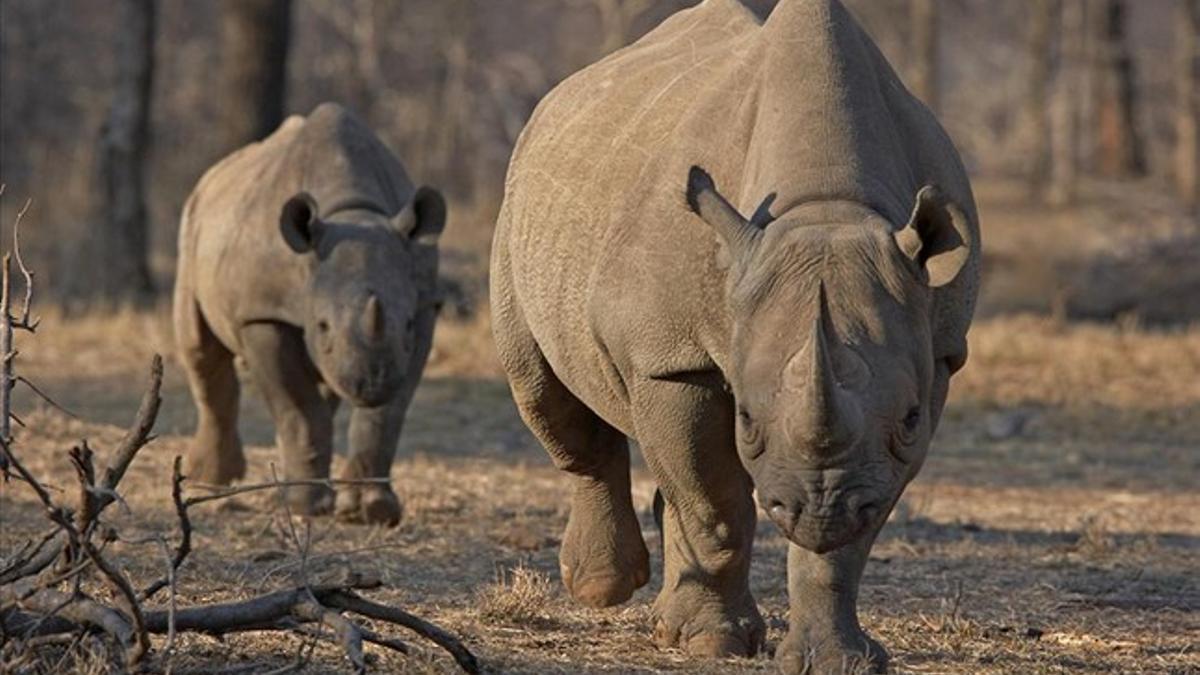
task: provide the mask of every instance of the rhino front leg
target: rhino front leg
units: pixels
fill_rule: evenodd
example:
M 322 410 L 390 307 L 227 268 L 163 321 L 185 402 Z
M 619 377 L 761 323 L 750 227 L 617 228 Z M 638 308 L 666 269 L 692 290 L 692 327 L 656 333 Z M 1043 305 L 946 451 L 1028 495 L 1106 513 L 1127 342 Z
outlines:
M 333 408 L 321 392 L 319 374 L 309 358 L 301 331 L 297 328 L 282 324 L 263 322 L 245 325 L 240 332 L 245 358 L 257 385 L 267 402 L 276 426 L 276 440 L 282 454 L 284 480 L 328 479 L 332 454 Z M 332 511 L 333 493 L 329 487 L 322 485 L 291 486 L 285 491 L 289 506 L 299 514 L 318 515 Z
M 197 429 L 187 456 L 187 475 L 195 481 L 223 485 L 244 478 L 246 463 L 237 427 L 240 388 L 234 366 L 234 355 L 219 342 L 208 327 L 191 297 L 177 293 L 174 311 L 179 360 L 187 374 L 189 386 L 197 409 Z
M 678 646 L 702 656 L 754 655 L 761 648 L 765 627 L 749 588 L 749 571 L 756 518 L 751 483 L 737 456 L 733 436 L 731 400 L 721 389 L 668 381 L 646 381 L 634 389 L 635 424 L 638 440 L 663 497 L 664 585 L 654 606 L 656 643 L 663 647 Z
M 407 399 L 372 408 L 356 407 L 351 412 L 349 435 L 349 455 L 347 463 L 341 474 L 341 478 L 351 480 L 374 478 L 388 479 L 408 403 Z M 338 486 L 335 511 L 338 518 L 350 522 L 394 526 L 400 523 L 403 512 L 402 505 L 388 483 Z
M 872 545 L 878 530 L 878 526 L 861 539 L 836 550 L 823 554 L 817 554 L 792 544 L 788 550 L 789 631 L 777 650 L 776 657 L 782 672 L 791 674 L 838 672 L 886 671 L 888 656 L 885 650 L 860 627 L 857 614 L 858 586 Z

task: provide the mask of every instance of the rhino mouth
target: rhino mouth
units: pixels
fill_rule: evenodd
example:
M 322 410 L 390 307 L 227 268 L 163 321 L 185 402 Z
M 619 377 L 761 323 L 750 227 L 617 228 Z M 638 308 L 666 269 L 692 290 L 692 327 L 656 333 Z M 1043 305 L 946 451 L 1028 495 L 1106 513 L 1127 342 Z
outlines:
M 818 554 L 822 554 L 839 549 L 857 540 L 873 523 L 866 519 L 823 519 L 802 517 L 790 531 L 784 530 L 785 526 L 777 523 L 789 541 L 804 549 Z
M 848 503 L 841 503 L 828 510 L 808 509 L 804 504 L 794 504 L 790 509 L 778 501 L 771 501 L 767 507 L 768 515 L 788 540 L 800 547 L 818 554 L 826 553 L 843 547 L 857 540 L 869 530 L 879 519 L 882 509 L 877 501 L 861 501 L 853 499 Z

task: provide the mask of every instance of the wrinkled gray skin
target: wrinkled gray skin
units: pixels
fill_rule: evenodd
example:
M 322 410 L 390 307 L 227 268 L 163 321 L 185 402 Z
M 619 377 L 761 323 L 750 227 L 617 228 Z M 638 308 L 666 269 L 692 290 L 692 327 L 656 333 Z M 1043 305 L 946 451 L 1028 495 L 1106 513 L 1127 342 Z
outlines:
M 439 193 L 429 188 L 414 189 L 401 164 L 356 117 L 335 104 L 321 104 L 306 118 L 292 116 L 270 137 L 231 154 L 206 173 L 187 202 L 182 217 L 173 319 L 179 352 L 198 411 L 198 427 L 186 464 L 191 480 L 223 485 L 244 477 L 246 465 L 237 429 L 239 386 L 233 359 L 241 358 L 272 411 L 286 480 L 328 478 L 333 448 L 333 417 L 340 399 L 352 404 L 348 459 L 342 479 L 387 478 L 406 411 L 429 353 L 436 316 L 437 239 L 445 225 L 445 205 Z M 322 486 L 288 488 L 290 507 L 303 514 L 321 514 L 335 508 L 339 518 L 357 522 L 398 524 L 401 504 L 388 484 L 340 487 L 336 494 Z
M 783 0 L 764 22 L 734 0 L 711 0 L 673 16 L 639 42 L 570 77 L 541 103 L 518 144 L 511 164 L 491 258 L 494 335 L 522 416 L 575 487 L 560 559 L 563 582 L 578 600 L 597 607 L 623 602 L 649 578 L 648 557 L 630 495 L 627 436 L 637 440 L 663 499 L 664 584 L 654 606 L 656 642 L 706 655 L 750 654 L 760 649 L 765 628 L 747 583 L 756 514 L 752 493 L 789 540 L 790 629 L 776 656 L 786 672 L 836 671 L 857 658 L 886 668 L 886 652 L 859 627 L 856 605 L 858 583 L 875 537 L 905 486 L 920 469 L 946 397 L 949 377 L 963 365 L 978 279 L 979 239 L 974 201 L 958 153 L 931 114 L 906 91 L 877 49 L 841 5 L 831 0 Z

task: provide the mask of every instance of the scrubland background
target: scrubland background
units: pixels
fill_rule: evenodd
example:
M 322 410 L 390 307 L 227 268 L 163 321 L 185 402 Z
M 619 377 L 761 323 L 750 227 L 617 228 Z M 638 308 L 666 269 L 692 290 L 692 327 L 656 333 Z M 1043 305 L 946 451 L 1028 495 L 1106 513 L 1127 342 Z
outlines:
M 378 574 L 390 585 L 381 595 L 458 631 L 496 672 L 768 672 L 768 658 L 705 663 L 650 646 L 648 610 L 659 575 L 624 608 L 587 612 L 560 591 L 555 553 L 569 506 L 566 487 L 517 418 L 492 350 L 486 311 L 487 252 L 509 151 L 538 99 L 564 77 L 639 37 L 687 0 L 270 0 L 288 20 L 262 28 L 277 39 L 286 25 L 282 88 L 232 86 L 242 53 L 227 27 L 240 2 L 0 0 L 0 240 L 8 247 L 16 211 L 32 197 L 22 229 L 23 253 L 37 275 L 42 328 L 19 338 L 17 368 L 75 415 L 64 414 L 19 389 L 17 448 L 49 482 L 70 482 L 65 450 L 83 436 L 107 448 L 133 413 L 149 354 L 173 352 L 169 315 L 178 212 L 200 173 L 236 145 L 230 115 L 251 106 L 264 118 L 308 111 L 322 100 L 339 100 L 361 114 L 405 162 L 416 180 L 441 187 L 453 203 L 443 248 L 443 282 L 450 302 L 392 474 L 408 512 L 395 531 L 318 522 L 313 569 L 331 575 L 348 566 Z M 984 235 L 984 283 L 968 366 L 958 377 L 930 459 L 877 544 L 862 592 L 863 622 L 891 650 L 896 669 L 908 672 L 1200 672 L 1200 588 L 1193 578 L 1200 551 L 1200 170 L 1199 4 L 1192 0 L 849 0 L 848 4 L 901 74 L 936 109 L 973 174 Z M 277 534 L 274 500 L 266 496 L 235 501 L 196 516 L 198 550 L 181 576 L 182 601 L 236 598 L 289 582 L 291 552 Z M 142 454 L 130 477 L 128 527 L 170 530 L 168 467 L 186 448 L 194 415 L 182 376 L 169 359 L 160 438 Z M 300 637 L 247 635 L 223 643 L 186 638 L 178 665 L 203 670 L 237 665 L 264 672 L 292 662 Z M 752 583 L 775 643 L 786 629 L 785 541 L 762 523 Z M 0 488 L 0 556 L 41 527 L 32 494 L 13 483 Z M 242 406 L 253 480 L 269 476 L 274 432 L 253 391 Z M 442 673 L 449 665 L 429 653 L 403 660 L 380 654 L 379 669 Z M 659 545 L 649 513 L 653 482 L 636 466 L 635 497 L 652 551 Z M 114 187 L 123 159 L 132 156 L 141 167 L 132 198 Z M 333 673 L 343 666 L 336 648 L 321 649 L 305 669 Z M 152 46 L 130 28 L 152 8 Z M 105 667 L 86 653 L 67 656 L 71 668 L 101 670 Z M 131 118 L 145 120 L 130 136 L 118 134 Z

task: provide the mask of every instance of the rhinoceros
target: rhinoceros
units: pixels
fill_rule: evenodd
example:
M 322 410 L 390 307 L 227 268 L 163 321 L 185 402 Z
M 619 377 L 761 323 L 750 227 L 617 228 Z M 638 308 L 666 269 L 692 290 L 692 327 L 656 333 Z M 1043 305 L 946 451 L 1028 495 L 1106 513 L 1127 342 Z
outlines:
M 960 157 L 934 116 L 908 92 L 866 33 L 837 0 L 783 0 L 762 20 L 735 0 L 708 0 L 672 16 L 642 39 L 565 80 L 540 103 L 514 149 L 492 249 L 491 302 L 495 340 L 522 418 L 573 484 L 572 504 L 560 552 L 561 579 L 574 598 L 593 607 L 621 603 L 649 579 L 648 555 L 631 498 L 628 438 L 635 440 L 657 485 L 664 557 L 663 586 L 653 606 L 655 641 L 701 655 L 752 654 L 763 644 L 764 626 L 748 582 L 758 502 L 788 540 L 789 631 L 776 653 L 787 671 L 831 669 L 855 657 L 885 668 L 887 652 L 863 631 L 857 617 L 857 587 L 875 537 L 907 484 L 921 467 L 946 399 L 950 377 L 964 365 L 979 276 L 979 232 L 973 196 Z
M 187 201 L 181 219 L 177 278 L 174 294 L 174 325 L 178 350 L 198 412 L 198 426 L 187 459 L 187 475 L 194 480 L 223 485 L 243 477 L 246 465 L 237 428 L 239 389 L 235 360 L 240 360 L 270 407 L 282 456 L 282 479 L 293 481 L 329 478 L 333 448 L 333 419 L 339 400 L 351 402 L 348 458 L 341 479 L 383 479 L 343 485 L 335 493 L 323 484 L 294 485 L 287 490 L 288 505 L 304 515 L 330 512 L 349 521 L 396 524 L 403 510 L 387 479 L 404 418 L 429 354 L 437 312 L 437 241 L 446 220 L 446 205 L 438 190 L 413 185 L 400 162 L 356 116 L 338 105 L 325 103 L 305 117 L 291 116 L 270 137 L 234 152 L 206 172 Z

